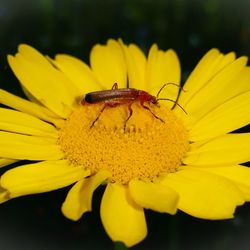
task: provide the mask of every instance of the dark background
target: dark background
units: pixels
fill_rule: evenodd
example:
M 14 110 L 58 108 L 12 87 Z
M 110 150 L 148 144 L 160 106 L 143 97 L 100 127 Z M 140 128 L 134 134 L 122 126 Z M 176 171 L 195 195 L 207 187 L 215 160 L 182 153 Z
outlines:
M 188 75 L 199 59 L 206 51 L 213 47 L 217 47 L 223 52 L 236 51 L 237 55 L 250 55 L 250 0 L 169 0 L 163 1 L 143 0 L 112 1 L 82 0 L 0 0 L 0 87 L 19 95 L 23 95 L 17 83 L 6 62 L 6 54 L 15 54 L 18 44 L 27 43 L 33 46 L 45 54 L 52 56 L 58 53 L 67 53 L 78 57 L 88 62 L 89 51 L 95 43 L 103 43 L 109 38 L 122 38 L 125 43 L 135 42 L 146 51 L 153 42 L 157 43 L 162 50 L 170 47 L 176 50 L 181 60 L 183 79 Z M 85 215 L 77 222 L 72 222 L 64 217 L 59 210 L 69 188 L 40 195 L 24 197 L 0 205 L 0 249 L 6 250 L 31 249 L 67 250 L 80 249 L 113 249 L 113 244 L 105 233 L 99 217 L 99 206 L 103 189 L 97 189 L 93 203 L 93 212 Z M 138 250 L 157 249 L 180 250 L 244 250 L 250 249 L 250 205 L 247 204 L 237 209 L 235 219 L 224 221 L 209 221 L 197 219 L 180 212 L 173 216 L 146 211 L 149 234 L 145 241 L 131 249 Z

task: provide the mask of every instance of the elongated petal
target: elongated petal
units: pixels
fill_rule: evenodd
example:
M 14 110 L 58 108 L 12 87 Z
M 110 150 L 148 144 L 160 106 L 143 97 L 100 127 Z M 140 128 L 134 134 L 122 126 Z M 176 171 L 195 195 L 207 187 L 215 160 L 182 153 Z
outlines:
M 135 202 L 142 207 L 154 210 L 158 212 L 164 212 L 172 214 L 175 214 L 177 209 L 178 198 L 179 198 L 177 193 L 172 189 L 166 186 L 161 185 L 157 183 L 146 183 L 142 181 L 137 180 L 133 180 L 129 182 L 129 190 L 132 197 Z
M 130 247 L 136 244 L 141 241 L 146 237 L 147 233 L 147 228 L 143 209 L 140 206 L 136 205 L 129 195 L 127 187 L 121 185 L 115 184 L 108 184 L 102 199 L 101 206 L 101 218 L 105 229 L 108 234 L 113 241 L 118 241 L 125 242 L 126 246 Z
M 200 89 L 204 87 L 207 83 L 209 81 L 219 72 L 225 67 L 231 63 L 232 63 L 235 58 L 235 54 L 234 53 L 230 53 L 226 55 L 221 54 L 217 49 L 211 49 L 211 50 L 207 52 L 199 62 L 187 80 L 184 86 L 186 92 L 182 92 L 182 93 L 179 99 L 179 104 L 184 107 Z
M 89 178 L 78 181 L 71 189 L 68 194 L 62 206 L 62 211 L 65 216 L 70 219 L 76 221 L 81 218 L 81 217 L 84 213 L 92 210 L 92 197 L 95 190 L 99 185 L 103 183 L 106 179 L 110 177 L 110 173 L 107 171 L 100 171 L 95 175 Z
M 36 135 L 50 137 L 57 137 L 57 131 L 54 126 L 43 121 L 35 117 L 25 113 L 13 110 L 2 108 L 0 108 L 0 129 L 3 130 L 20 133 L 32 135 Z
M 45 192 L 61 188 L 69 185 L 84 178 L 89 175 L 89 171 L 84 169 L 83 167 L 78 167 L 70 165 L 65 159 L 60 161 L 48 161 L 32 164 L 25 165 L 18 167 L 12 169 L 3 174 L 0 180 L 1 186 L 10 192 L 11 198 L 24 195 L 39 193 Z
M 60 54 L 56 56 L 55 60 L 53 60 L 53 63 L 61 70 L 82 93 L 83 94 L 104 89 L 104 87 L 100 85 L 97 80 L 89 66 L 80 60 L 74 57 L 68 55 Z
M 95 75 L 99 81 L 99 83 L 107 89 L 111 89 L 114 83 L 118 83 L 119 88 L 125 88 L 127 84 L 127 72 L 124 53 L 120 44 L 114 40 L 110 39 L 106 45 L 98 45 L 94 46 L 91 52 L 90 57 L 90 61 L 91 67 Z
M 195 141 L 206 140 L 232 131 L 242 127 L 249 124 L 250 120 L 250 91 L 239 95 L 224 103 L 210 112 L 196 123 L 192 127 L 189 135 L 191 141 Z
M 19 160 L 14 159 L 2 158 L 0 158 L 0 168 L 11 164 L 16 162 Z
M 250 168 L 248 167 L 237 165 L 233 165 L 235 166 L 218 167 L 212 168 L 214 167 L 208 168 L 202 168 L 202 170 L 225 177 L 235 182 L 243 184 L 250 187 Z
M 0 188 L 0 204 L 1 204 L 9 200 L 10 198 L 10 193 L 1 187 Z
M 183 160 L 183 163 L 190 165 L 195 165 L 199 166 L 204 165 L 224 165 L 242 163 L 250 161 L 250 133 L 245 133 L 241 134 L 228 134 L 217 138 L 207 142 L 196 148 L 193 144 L 194 149 L 191 150 Z
M 64 98 L 65 99 L 59 99 L 58 101 L 63 103 L 63 104 L 71 106 L 75 102 L 75 98 L 79 93 L 79 91 L 72 84 L 72 82 L 68 81 L 68 78 L 53 66 L 45 56 L 44 56 L 38 51 L 30 46 L 25 44 L 22 44 L 18 46 L 18 50 L 19 54 L 17 54 L 17 56 L 19 55 L 38 67 L 39 67 L 40 73 L 44 72 L 45 74 L 46 75 L 42 75 L 42 81 L 43 79 L 46 83 L 43 83 L 45 88 L 45 84 L 50 88 L 51 91 L 53 87 L 59 92 L 54 92 L 56 93 L 60 96 Z M 36 96 L 31 92 L 32 96 L 33 94 L 36 99 Z M 48 77 L 47 79 L 47 75 L 48 73 Z M 30 91 L 29 89 L 26 90 Z M 45 81 L 48 80 L 48 82 Z
M 25 144 L 38 145 L 56 145 L 57 143 L 57 138 L 48 137 L 34 136 L 25 135 L 13 133 L 8 132 L 0 131 L 0 141 L 3 142 L 8 142 L 18 144 L 18 143 L 22 144 L 27 143 Z
M 250 68 L 245 67 L 247 61 L 246 57 L 241 57 L 226 67 L 206 84 L 201 90 L 196 93 L 184 108 L 188 114 L 194 116 L 195 120 L 197 120 L 210 111 L 214 108 L 230 99 L 235 96 L 246 91 L 250 90 L 249 81 L 250 83 Z
M 65 75 L 54 67 L 37 51 L 30 47 L 26 45 L 19 46 L 19 53 L 15 57 L 11 56 L 8 56 L 8 60 L 11 67 L 17 77 L 27 90 L 29 92 L 38 100 L 51 110 L 60 116 L 66 118 L 74 107 L 76 101 L 75 98 L 81 94 L 77 90 L 72 84 L 65 76 Z
M 249 183 L 250 177 L 250 168 L 248 167 L 237 165 L 233 165 L 235 166 L 215 167 L 210 167 L 202 168 L 202 171 L 204 171 L 221 176 L 230 180 L 234 182 L 237 186 L 244 194 L 247 201 L 250 201 L 250 181 Z M 192 167 L 195 169 L 197 169 L 197 167 Z
M 5 158 L 24 160 L 55 160 L 63 158 L 63 154 L 61 150 L 59 145 L 56 145 L 56 139 L 52 138 L 48 138 L 33 136 L 28 136 L 19 134 L 11 133 L 0 131 L 0 157 Z
M 59 117 L 48 109 L 37 104 L 24 99 L 7 92 L 7 91 L 0 89 L 0 103 L 4 105 L 23 112 L 34 116 L 41 119 L 42 120 L 50 122 L 54 124 L 58 127 L 60 127 L 61 122 L 62 124 L 62 119 L 59 119 Z
M 147 88 L 145 80 L 145 74 L 146 58 L 144 54 L 135 44 L 131 44 L 127 46 L 122 43 L 124 42 L 120 41 L 122 47 L 124 51 L 127 66 L 128 72 L 128 78 L 129 86 L 130 88 L 134 88 L 142 90 L 147 90 Z
M 180 82 L 180 78 L 181 74 L 180 69 L 180 64 L 177 56 L 175 52 L 171 49 L 166 51 L 158 50 L 157 46 L 153 45 L 150 50 L 146 67 L 146 83 L 147 89 L 152 95 L 156 96 L 161 87 L 165 84 L 169 84 L 161 91 L 160 98 L 167 98 L 173 100 L 173 102 L 176 100 L 179 90 L 178 86 L 173 85 L 167 83 L 173 83 L 178 85 Z M 172 107 L 174 103 L 169 102 L 165 102 L 167 106 Z
M 193 216 L 205 219 L 221 219 L 232 218 L 237 205 L 242 205 L 244 202 L 244 195 L 236 185 L 232 182 L 225 178 L 220 177 L 216 175 L 208 173 L 208 172 L 190 169 L 186 165 L 184 169 L 172 174 L 168 174 L 163 181 L 162 184 L 166 185 L 174 189 L 179 194 L 180 198 L 178 205 L 179 209 Z
M 65 156 L 64 155 L 61 151 L 59 146 L 57 145 L 39 145 L 23 144 L 19 143 L 17 144 L 9 142 L 0 142 L 0 157 L 5 158 L 12 158 L 22 160 L 57 160 L 61 159 Z
M 42 67 L 50 69 L 51 67 L 51 66 L 48 62 L 46 58 L 39 52 L 34 48 L 28 45 L 24 44 L 20 44 L 18 47 L 18 52 L 24 56 L 26 60 L 34 62 L 36 64 L 41 66 Z

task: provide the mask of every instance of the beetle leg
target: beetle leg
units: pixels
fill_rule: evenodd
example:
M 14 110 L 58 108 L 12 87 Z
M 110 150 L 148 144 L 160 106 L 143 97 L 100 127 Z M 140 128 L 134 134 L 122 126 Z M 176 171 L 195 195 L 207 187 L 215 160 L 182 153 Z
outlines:
M 91 125 L 90 127 L 91 129 L 98 120 L 103 112 L 107 105 L 105 104 L 101 110 L 100 111 L 98 115 Z
M 114 83 L 111 89 L 111 90 L 118 89 L 118 84 L 116 83 Z
M 124 131 L 125 133 L 127 123 L 131 117 L 133 113 L 132 107 L 131 107 L 133 103 L 134 102 L 130 102 L 128 105 L 129 115 L 126 120 L 124 126 Z
M 159 117 L 154 114 L 150 108 L 144 105 L 144 103 L 141 103 L 141 106 L 146 109 L 157 119 L 164 123 L 166 122 Z

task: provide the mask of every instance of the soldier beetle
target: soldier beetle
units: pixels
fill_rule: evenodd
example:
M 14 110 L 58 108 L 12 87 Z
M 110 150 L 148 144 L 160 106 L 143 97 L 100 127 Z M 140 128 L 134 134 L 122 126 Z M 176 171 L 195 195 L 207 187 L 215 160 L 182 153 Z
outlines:
M 169 84 L 177 86 L 181 89 L 181 87 L 174 83 L 167 83 L 162 86 L 158 92 L 156 96 L 151 95 L 147 92 L 142 90 L 138 90 L 133 88 L 118 88 L 118 84 L 115 82 L 111 89 L 112 90 L 105 90 L 87 93 L 84 98 L 81 102 L 82 105 L 91 104 L 103 103 L 104 105 L 90 127 L 91 129 L 98 120 L 106 107 L 114 107 L 123 104 L 127 104 L 129 112 L 129 114 L 125 122 L 124 127 L 124 131 L 125 131 L 127 123 L 131 117 L 133 113 L 132 107 L 131 107 L 134 102 L 138 101 L 143 108 L 147 110 L 157 119 L 164 123 L 165 121 L 153 113 L 151 109 L 147 106 L 145 106 L 145 103 L 151 104 L 158 105 L 158 101 L 163 100 L 169 101 L 174 103 L 172 109 L 177 105 L 187 114 L 185 110 L 177 103 L 179 97 L 180 91 L 175 101 L 167 98 L 159 98 L 159 95 L 164 88 Z

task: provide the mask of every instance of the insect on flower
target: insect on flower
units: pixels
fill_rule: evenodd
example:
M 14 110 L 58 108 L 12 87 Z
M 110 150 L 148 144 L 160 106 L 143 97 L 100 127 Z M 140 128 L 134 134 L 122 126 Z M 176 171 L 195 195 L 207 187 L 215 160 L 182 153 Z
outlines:
M 115 82 L 111 89 L 112 90 L 106 90 L 87 93 L 81 103 L 83 105 L 102 103 L 104 104 L 98 115 L 91 125 L 90 127 L 91 129 L 98 120 L 106 107 L 116 107 L 117 105 L 126 104 L 128 105 L 129 114 L 125 122 L 124 127 L 124 131 L 125 131 L 127 123 L 131 117 L 133 113 L 132 107 L 131 107 L 134 102 L 138 101 L 143 108 L 147 110 L 157 119 L 164 123 L 165 121 L 153 113 L 149 107 L 145 105 L 145 103 L 150 104 L 158 105 L 158 100 L 164 100 L 169 101 L 174 103 L 172 110 L 177 104 L 186 114 L 186 112 L 177 102 L 179 97 L 180 91 L 175 101 L 167 98 L 159 98 L 159 95 L 164 88 L 169 84 L 174 85 L 180 88 L 180 86 L 174 83 L 167 83 L 162 86 L 158 92 L 156 96 L 151 95 L 147 92 L 142 90 L 138 90 L 133 88 L 124 88 L 118 89 L 118 84 Z

